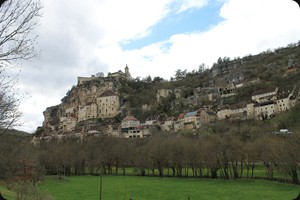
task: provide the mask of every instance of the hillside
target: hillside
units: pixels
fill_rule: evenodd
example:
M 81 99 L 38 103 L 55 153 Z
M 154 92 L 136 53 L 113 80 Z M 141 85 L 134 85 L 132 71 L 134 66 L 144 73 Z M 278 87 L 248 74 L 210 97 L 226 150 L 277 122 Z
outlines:
M 3 133 L 5 135 L 9 135 L 13 137 L 15 136 L 18 137 L 30 137 L 31 135 L 31 134 L 26 132 L 14 129 L 10 129 L 6 130 L 5 131 L 0 129 L 0 133 Z
M 111 73 L 105 78 L 102 73 L 88 77 L 78 77 L 78 84 L 68 91 L 61 104 L 47 108 L 43 113 L 45 118 L 43 125 L 37 129 L 36 135 L 44 137 L 73 134 L 78 136 L 84 134 L 105 134 L 120 135 L 122 119 L 129 115 L 133 116 L 145 125 L 155 124 L 160 126 L 160 130 L 166 128 L 162 126 L 172 120 L 172 128 L 176 131 L 175 126 L 181 115 L 186 116 L 188 112 L 193 118 L 192 113 L 200 121 L 191 126 L 182 125 L 178 130 L 188 127 L 194 129 L 218 120 L 227 118 L 240 120 L 251 119 L 263 120 L 277 116 L 284 111 L 294 107 L 299 97 L 300 79 L 300 43 L 289 45 L 283 48 L 279 48 L 273 51 L 268 50 L 257 55 L 251 55 L 241 58 L 236 58 L 232 60 L 228 58 L 219 58 L 213 66 L 209 69 L 202 65 L 197 69 L 190 72 L 178 68 L 171 80 L 165 80 L 160 77 L 154 77 L 136 78 L 130 77 L 129 69 L 127 65 L 124 72 L 120 71 Z M 259 108 L 261 113 L 257 113 Z

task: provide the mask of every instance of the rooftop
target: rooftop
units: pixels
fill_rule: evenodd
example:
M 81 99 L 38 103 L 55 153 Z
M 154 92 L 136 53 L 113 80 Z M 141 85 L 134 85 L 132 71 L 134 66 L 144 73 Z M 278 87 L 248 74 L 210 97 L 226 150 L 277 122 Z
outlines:
M 276 93 L 278 89 L 278 87 L 272 87 L 274 88 L 269 88 L 256 91 L 252 94 L 252 96 L 261 95 L 266 93 L 275 92 Z
M 131 116 L 127 116 L 121 121 L 138 121 L 135 117 Z

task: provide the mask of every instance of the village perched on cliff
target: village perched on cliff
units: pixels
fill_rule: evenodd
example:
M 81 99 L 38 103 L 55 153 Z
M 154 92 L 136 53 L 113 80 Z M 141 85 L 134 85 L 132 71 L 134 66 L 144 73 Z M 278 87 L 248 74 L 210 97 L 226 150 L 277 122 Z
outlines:
M 77 85 L 72 87 L 61 101 L 61 104 L 47 108 L 43 113 L 44 117 L 43 125 L 39 127 L 34 135 L 33 142 L 37 143 L 43 140 L 60 139 L 71 137 L 76 137 L 81 139 L 103 135 L 127 138 L 142 138 L 151 136 L 155 131 L 173 132 L 180 133 L 186 131 L 195 131 L 204 126 L 210 125 L 220 120 L 268 120 L 292 109 L 300 101 L 299 63 L 300 49 L 299 44 L 294 44 L 287 47 L 277 49 L 273 51 L 269 50 L 258 55 L 235 59 L 221 58 L 210 68 L 200 65 L 198 69 L 191 72 L 184 70 L 177 70 L 171 80 L 166 80 L 162 78 L 149 76 L 143 79 L 131 77 L 129 68 L 126 64 L 124 71 L 119 71 L 107 74 L 99 73 L 90 77 L 78 77 Z

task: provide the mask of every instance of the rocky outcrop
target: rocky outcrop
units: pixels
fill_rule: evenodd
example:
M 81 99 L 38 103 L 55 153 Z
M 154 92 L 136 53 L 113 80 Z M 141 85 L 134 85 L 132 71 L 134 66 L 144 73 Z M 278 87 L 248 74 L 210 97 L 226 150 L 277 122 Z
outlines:
M 43 126 L 39 129 L 39 133 L 43 135 L 68 134 L 80 132 L 96 131 L 100 133 L 107 129 L 106 126 L 113 126 L 117 120 L 113 119 L 120 113 L 120 106 L 118 90 L 120 83 L 113 78 L 107 77 L 97 77 L 84 82 L 82 80 L 77 86 L 73 86 L 71 90 L 68 91 L 65 97 L 61 100 L 61 104 L 55 106 L 49 107 L 43 112 L 44 118 Z M 102 112 L 108 112 L 108 108 L 110 113 L 106 115 Z M 107 102 L 111 100 L 113 102 Z M 86 124 L 85 121 L 89 121 Z

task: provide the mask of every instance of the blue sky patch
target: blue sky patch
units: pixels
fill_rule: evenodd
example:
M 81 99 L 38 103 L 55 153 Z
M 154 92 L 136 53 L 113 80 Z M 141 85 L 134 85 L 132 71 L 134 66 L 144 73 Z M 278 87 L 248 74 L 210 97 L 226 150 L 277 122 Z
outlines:
M 128 50 L 139 49 L 150 44 L 162 41 L 169 39 L 172 35 L 185 33 L 189 33 L 202 31 L 206 31 L 211 27 L 219 23 L 223 19 L 219 16 L 219 12 L 222 5 L 218 4 L 210 4 L 200 9 L 194 9 L 188 10 L 179 14 L 175 12 L 170 13 L 167 17 L 162 20 L 157 24 L 151 28 L 151 32 L 147 37 L 134 40 L 129 40 L 125 44 L 121 44 L 122 50 Z

